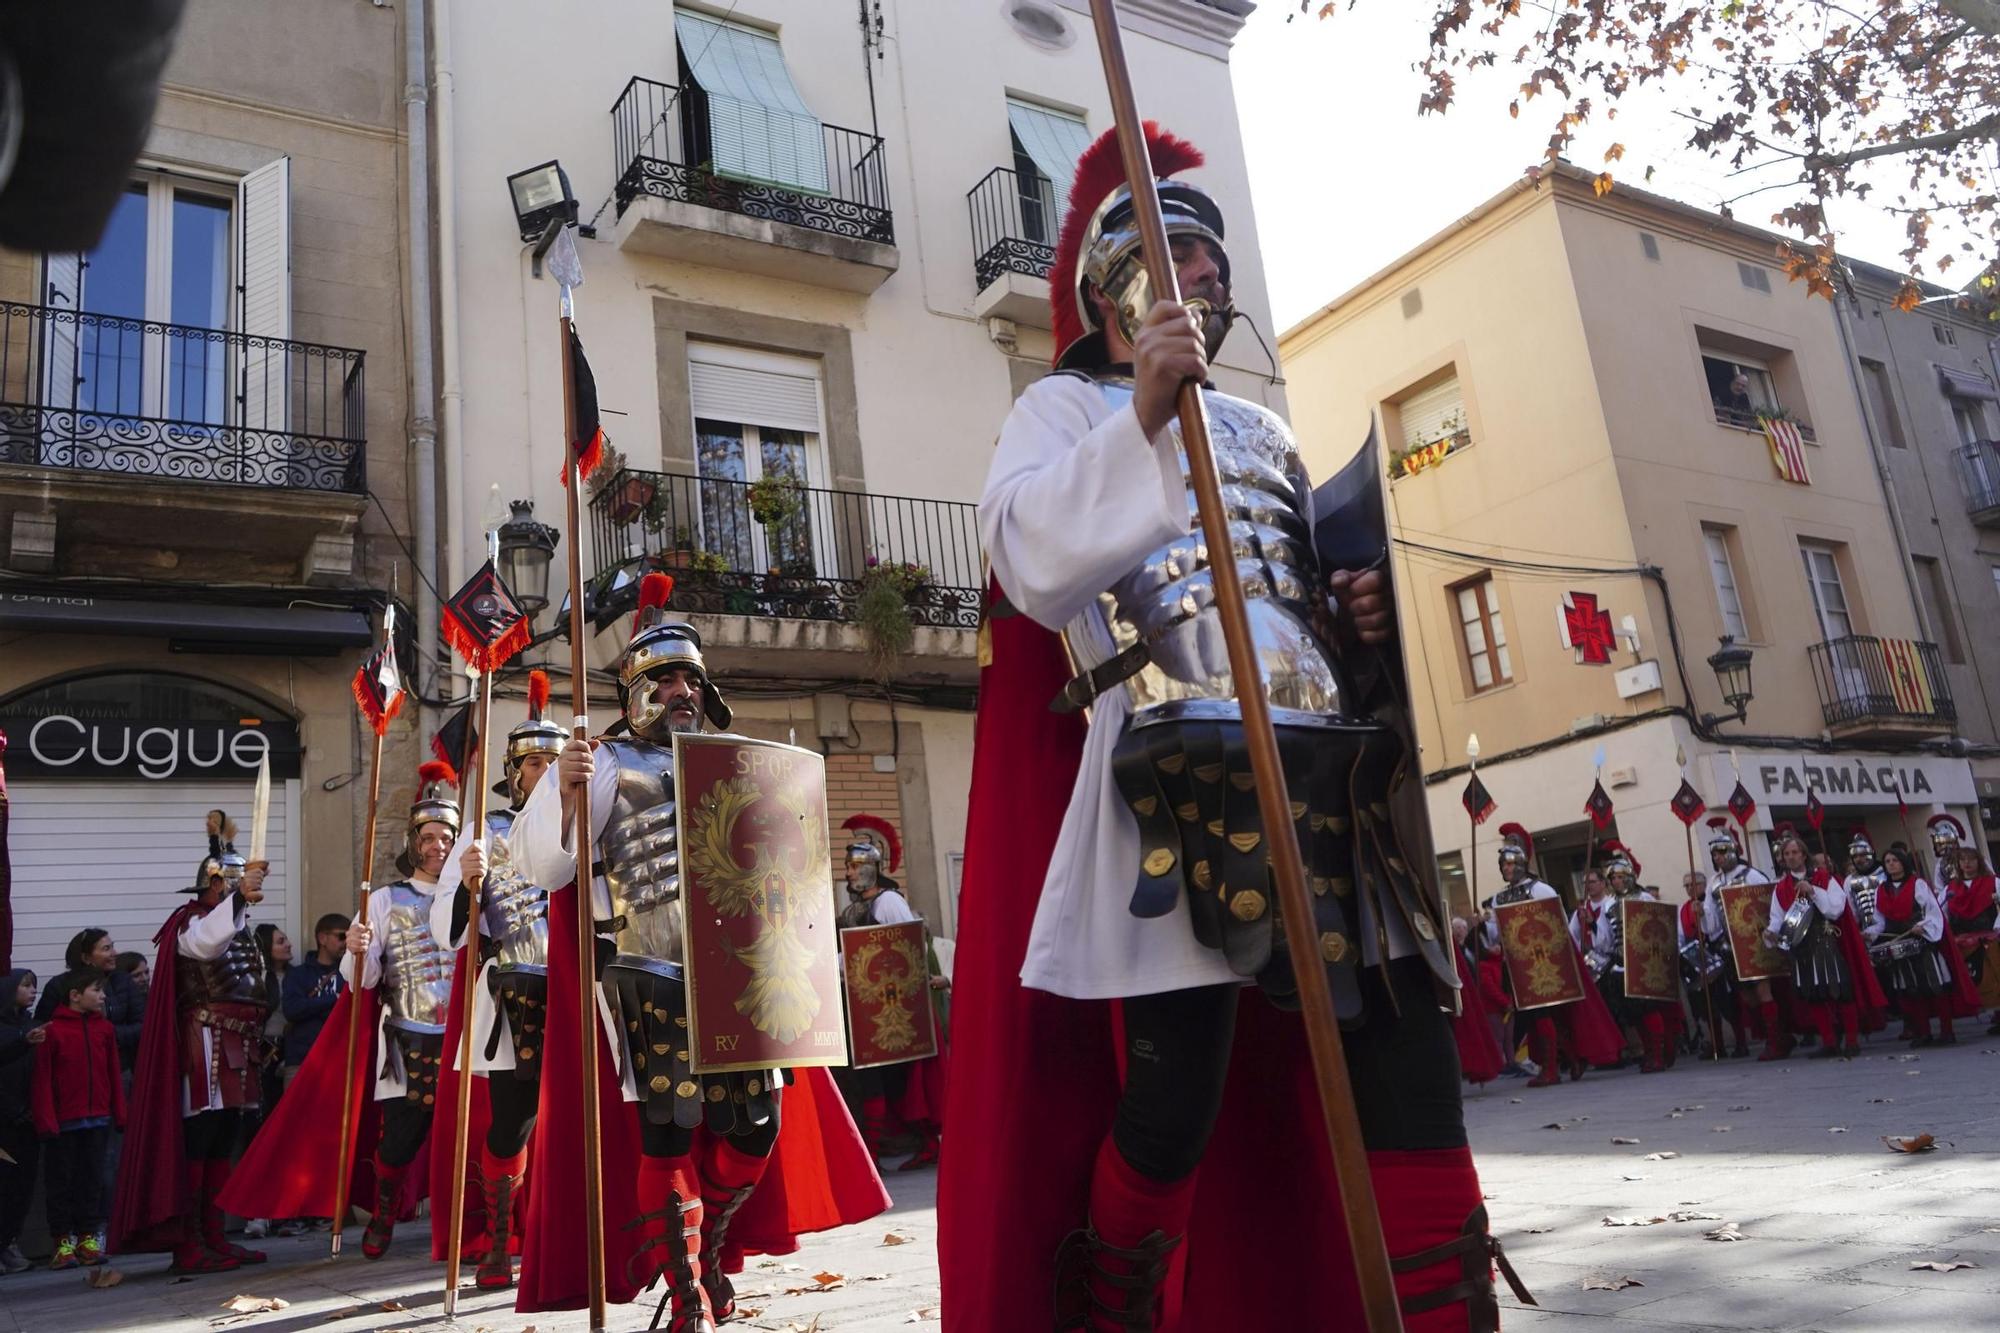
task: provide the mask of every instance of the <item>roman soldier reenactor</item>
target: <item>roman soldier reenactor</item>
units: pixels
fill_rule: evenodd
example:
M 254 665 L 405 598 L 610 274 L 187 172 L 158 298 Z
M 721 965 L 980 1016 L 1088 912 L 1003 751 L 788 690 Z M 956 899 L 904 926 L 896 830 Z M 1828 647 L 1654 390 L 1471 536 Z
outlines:
M 1741 841 L 1726 818 L 1710 819 L 1711 835 L 1707 843 L 1713 872 L 1704 897 L 1699 930 L 1711 957 L 1719 958 L 1724 969 L 1711 990 L 1719 1014 L 1727 1015 L 1735 1030 L 1735 1058 L 1747 1057 L 1750 1016 L 1756 993 L 1755 983 L 1744 983 L 1738 975 L 1733 951 L 1730 947 L 1721 891 L 1725 887 L 1771 883 L 1771 877 L 1746 859 Z M 1691 938 L 1683 909 L 1683 940 Z M 1713 1033 L 1710 1038 L 1720 1050 L 1721 1033 Z
M 1670 1035 L 1676 1024 L 1669 1024 L 1668 1009 L 1673 1009 L 1678 1018 L 1678 1003 L 1633 998 L 1627 994 L 1623 944 L 1625 924 L 1624 903 L 1635 900 L 1656 901 L 1658 896 L 1638 883 L 1638 861 L 1620 844 L 1605 844 L 1613 852 L 1604 867 L 1612 902 L 1598 917 L 1590 953 L 1600 964 L 1612 1007 L 1620 1022 L 1639 1029 L 1643 1051 L 1641 1073 L 1663 1072 L 1674 1059 Z
M 481 892 L 480 965 L 454 973 L 448 1066 L 440 1082 L 441 1104 L 456 1108 L 456 1024 L 463 1007 L 462 986 L 474 985 L 472 1072 L 483 1080 L 484 1106 L 474 1105 L 473 1121 L 486 1120 L 478 1151 L 479 1185 L 487 1224 L 475 1284 L 492 1290 L 512 1285 L 513 1273 L 508 1251 L 529 1136 L 538 1110 L 541 1054 L 545 1045 L 549 940 L 547 893 L 514 870 L 508 851 L 508 837 L 518 813 L 569 736 L 545 715 L 549 698 L 549 677 L 538 669 L 529 675 L 526 720 L 508 732 L 503 760 L 505 776 L 495 789 L 507 805 L 486 811 L 484 836 L 446 864 L 432 902 L 432 933 L 455 951 L 464 950 L 471 904 L 463 869 L 477 847 L 487 869 Z M 432 1152 L 432 1199 L 448 1198 L 449 1153 Z M 443 1259 L 449 1236 L 438 1209 L 433 1212 L 433 1257 Z
M 1917 1030 L 1910 1043 L 1913 1047 L 1956 1044 L 1954 1020 L 1958 974 L 1952 964 L 1957 961 L 1947 939 L 1943 910 L 1930 886 L 1918 872 L 1908 849 L 1897 843 L 1883 853 L 1880 868 L 1882 879 L 1864 931 L 1884 990 L 1895 999 Z M 1931 1019 L 1938 1019 L 1939 1031 L 1934 1038 L 1931 1033 Z
M 1080 157 L 1050 282 L 1058 370 L 1021 394 L 1004 424 L 979 511 L 997 593 L 987 618 L 960 938 L 953 1130 L 970 1149 L 946 1154 L 940 1193 L 941 1267 L 948 1329 L 1048 1329 L 1051 1280 L 1060 1328 L 1144 1328 L 1180 1297 L 1180 1328 L 1254 1328 L 1343 1323 L 1353 1292 L 1318 1110 L 1298 1101 L 1313 1085 L 1287 950 L 1280 940 L 1249 758 L 1183 459 L 1174 401 L 1184 381 L 1200 384 L 1231 506 L 1261 536 L 1240 557 L 1317 918 L 1312 926 L 1346 1037 L 1362 1131 L 1409 1330 L 1494 1325 L 1487 1218 L 1464 1130 L 1449 1002 L 1457 977 L 1441 915 L 1412 866 L 1389 804 L 1397 773 L 1415 781 L 1394 731 L 1370 716 L 1364 673 L 1350 674 L 1333 642 L 1391 635 L 1380 573 L 1329 577 L 1314 550 L 1309 483 L 1291 429 L 1268 409 L 1206 386 L 1209 363 L 1233 320 L 1222 207 L 1191 181 L 1163 178 L 1159 192 L 1185 304 L 1151 302 L 1136 217 L 1114 135 L 1104 135 Z M 1151 165 L 1164 178 L 1201 164 L 1197 149 L 1148 126 Z M 1107 1000 L 1119 1000 L 1125 1060 L 1114 1049 Z M 1243 1227 L 1250 1215 L 1284 1217 L 1285 1226 Z
M 1595 867 L 1587 867 L 1582 876 L 1583 896 L 1570 916 L 1569 925 L 1572 940 L 1580 954 L 1586 951 L 1594 935 L 1596 920 L 1607 904 L 1607 892 L 1602 871 Z
M 1996 878 L 1973 846 L 1966 844 L 1956 850 L 1956 873 L 1945 887 L 1943 901 L 1947 928 L 1951 931 L 1970 978 L 1982 997 L 1988 996 L 1996 939 Z M 2000 1035 L 2000 1006 L 1996 1006 L 1988 1035 Z
M 734 1291 L 722 1258 L 734 1223 L 765 1177 L 780 1137 L 780 1104 L 793 1101 L 779 1069 L 695 1075 L 690 1060 L 672 735 L 731 724 L 731 711 L 707 673 L 696 628 L 668 614 L 671 579 L 652 573 L 642 581 L 633 633 L 618 667 L 618 688 L 629 739 L 567 740 L 557 756 L 557 779 L 536 784 L 507 834 L 512 870 L 529 883 L 550 886 L 550 934 L 573 941 L 577 855 L 571 846 L 576 788 L 589 787 L 593 913 L 599 927 L 602 1001 L 616 1023 L 617 1051 L 599 1053 L 600 1076 L 617 1081 L 602 1102 L 604 1214 L 627 1224 L 607 1234 L 606 1287 L 610 1300 L 631 1300 L 657 1276 L 667 1287 L 670 1333 L 705 1333 L 734 1312 Z M 544 1079 L 529 1168 L 534 1180 L 522 1250 L 521 1311 L 573 1306 L 582 1293 L 580 1162 L 575 1161 L 577 1084 L 551 1072 Z M 824 1165 L 838 1214 L 827 1226 L 862 1220 L 889 1205 L 878 1178 L 859 1155 L 859 1138 L 836 1096 L 815 1097 L 809 1077 L 800 1078 L 805 1095 L 783 1117 L 796 1129 L 825 1138 Z M 579 1028 L 572 946 L 550 953 L 548 1031 L 571 1046 Z M 483 856 L 468 852 L 461 867 L 468 878 L 489 869 Z M 566 1070 L 580 1066 L 579 1052 L 565 1047 Z
M 1859 897 L 1822 870 L 1812 868 L 1804 841 L 1787 829 L 1780 834 L 1775 849 L 1780 873 L 1773 887 L 1768 934 L 1792 959 L 1792 994 L 1820 1035 L 1820 1046 L 1812 1058 L 1852 1057 L 1858 1054 L 1860 1029 L 1877 1025 L 1884 1002 L 1862 942 L 1860 910 L 1873 900 L 1872 891 Z M 1788 1038 L 1769 1046 L 1759 1060 L 1784 1059 L 1792 1048 Z
M 1591 982 L 1579 956 L 1578 974 L 1586 989 L 1583 1000 L 1518 1012 L 1517 1020 L 1529 1025 L 1529 1054 L 1540 1070 L 1528 1083 L 1531 1088 L 1558 1085 L 1566 1066 L 1572 1081 L 1580 1079 L 1589 1065 L 1610 1063 L 1616 1059 L 1615 1040 L 1607 1040 L 1609 1029 L 1600 1011 L 1590 1011 Z M 1517 822 L 1501 825 L 1497 862 L 1505 886 L 1487 901 L 1490 908 L 1535 899 L 1561 900 L 1556 890 L 1533 874 L 1534 843 L 1530 832 Z
M 262 1068 L 271 1054 L 262 1032 L 268 1013 L 262 958 L 249 926 L 249 908 L 261 900 L 268 863 L 248 863 L 233 845 L 235 827 L 219 809 L 207 815 L 208 852 L 196 868 L 190 900 L 172 913 L 154 939 L 158 949 L 152 972 L 152 1002 L 147 1006 L 109 1229 L 110 1247 L 119 1254 L 170 1249 L 175 1274 L 209 1273 L 266 1261 L 265 1254 L 226 1241 L 219 1195 L 229 1179 L 243 1111 L 259 1109 Z

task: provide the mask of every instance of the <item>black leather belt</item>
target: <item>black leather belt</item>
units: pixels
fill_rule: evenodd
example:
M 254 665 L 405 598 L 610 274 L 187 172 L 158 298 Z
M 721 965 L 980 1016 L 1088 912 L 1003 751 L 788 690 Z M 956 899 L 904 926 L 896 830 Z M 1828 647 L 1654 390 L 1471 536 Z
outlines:
M 1091 705 L 1098 697 L 1141 672 L 1150 661 L 1150 647 L 1142 642 L 1130 647 L 1096 667 L 1072 678 L 1049 706 L 1052 711 L 1061 714 L 1073 714 Z

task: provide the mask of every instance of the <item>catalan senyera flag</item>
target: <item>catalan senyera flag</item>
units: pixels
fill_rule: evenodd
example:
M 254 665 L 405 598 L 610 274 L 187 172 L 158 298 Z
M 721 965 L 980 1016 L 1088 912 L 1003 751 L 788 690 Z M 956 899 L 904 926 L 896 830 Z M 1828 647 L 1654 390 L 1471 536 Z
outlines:
M 1899 709 L 1905 713 L 1926 715 L 1935 712 L 1936 704 L 1929 676 L 1917 643 L 1913 640 L 1884 638 L 1879 640 L 1894 697 Z
M 1783 479 L 1797 484 L 1812 485 L 1810 477 L 1802 434 L 1793 422 L 1763 417 L 1761 421 L 1774 464 Z

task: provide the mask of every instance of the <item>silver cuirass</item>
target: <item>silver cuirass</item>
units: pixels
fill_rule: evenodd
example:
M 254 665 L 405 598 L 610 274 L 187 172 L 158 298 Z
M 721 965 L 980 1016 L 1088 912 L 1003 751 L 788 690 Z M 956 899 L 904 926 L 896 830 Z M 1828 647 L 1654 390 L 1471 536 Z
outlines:
M 1877 897 L 1885 876 L 1878 870 L 1864 875 L 1849 876 L 1844 885 L 1857 919 L 1857 924 L 1865 929 L 1875 921 L 1877 914 Z
M 548 963 L 548 903 L 545 891 L 523 878 L 511 865 L 508 840 L 515 817 L 514 811 L 497 811 L 486 815 L 489 851 L 488 870 L 483 883 L 481 923 L 482 933 L 491 945 L 498 970 L 546 974 Z
M 1236 561 L 1275 723 L 1321 727 L 1342 711 L 1343 678 L 1314 624 L 1315 609 L 1324 606 L 1324 588 L 1312 542 L 1309 483 L 1290 429 L 1279 417 L 1259 405 L 1208 389 L 1203 395 Z M 1182 718 L 1231 720 L 1240 716 L 1220 618 L 1215 608 L 1210 552 L 1196 520 L 1196 501 L 1191 483 L 1184 489 L 1191 531 L 1150 553 L 1066 627 L 1064 637 L 1076 670 L 1082 673 L 1143 642 L 1149 650 L 1148 664 L 1123 682 L 1135 727 Z M 1114 411 L 1128 404 L 1134 389 L 1129 379 L 1106 379 L 1098 384 Z M 1184 480 L 1189 470 L 1177 420 L 1171 426 Z M 1156 484 L 1149 470 L 1135 484 Z
M 430 926 L 432 899 L 407 881 L 388 886 L 389 902 L 385 917 L 378 927 L 384 942 L 382 993 L 391 1025 L 419 1033 L 443 1033 L 448 1012 L 455 959 L 453 952 L 441 946 Z
M 211 961 L 184 957 L 178 960 L 176 970 L 178 1001 L 181 1008 L 195 1008 L 214 1003 L 266 1005 L 267 999 L 264 984 L 264 963 L 252 933 L 246 929 L 232 936 L 223 954 Z
M 607 885 L 616 922 L 615 943 L 619 962 L 635 966 L 682 963 L 683 953 L 677 818 L 672 749 L 653 744 L 606 740 L 600 744 L 600 763 L 605 755 L 617 764 L 618 779 L 611 812 L 599 841 L 599 867 Z

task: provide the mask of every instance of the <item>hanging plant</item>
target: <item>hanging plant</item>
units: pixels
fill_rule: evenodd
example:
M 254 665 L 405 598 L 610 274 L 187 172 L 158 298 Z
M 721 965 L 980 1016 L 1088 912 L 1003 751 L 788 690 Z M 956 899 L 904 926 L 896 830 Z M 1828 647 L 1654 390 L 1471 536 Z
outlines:
M 906 563 L 884 565 L 871 557 L 860 581 L 860 591 L 855 604 L 855 621 L 863 631 L 870 673 L 885 685 L 892 677 L 897 660 L 913 647 L 915 622 L 911 609 L 911 597 L 929 581 L 928 567 Z
M 803 489 L 796 479 L 788 475 L 781 474 L 776 476 L 766 476 L 751 484 L 748 497 L 751 514 L 757 522 L 767 527 L 778 526 L 791 521 L 802 512 L 804 504 Z

